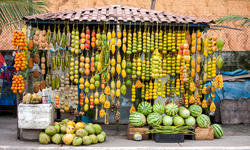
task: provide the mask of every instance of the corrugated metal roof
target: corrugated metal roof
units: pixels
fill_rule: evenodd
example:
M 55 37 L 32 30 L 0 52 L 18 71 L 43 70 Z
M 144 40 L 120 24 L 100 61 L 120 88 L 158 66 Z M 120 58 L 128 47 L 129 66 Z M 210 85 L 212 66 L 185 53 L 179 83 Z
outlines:
M 120 5 L 112 5 L 108 6 L 91 8 L 87 8 L 76 10 L 67 11 L 52 13 L 41 14 L 29 16 L 25 16 L 23 19 L 26 21 L 36 20 L 47 21 L 61 20 L 62 21 L 90 21 L 88 22 L 97 21 L 112 21 L 116 22 L 120 21 L 127 22 L 141 22 L 164 23 L 179 23 L 206 24 L 213 23 L 213 20 L 203 19 L 195 17 L 184 16 L 173 14 L 167 13 L 162 11 L 150 10 L 141 8 L 137 8 Z

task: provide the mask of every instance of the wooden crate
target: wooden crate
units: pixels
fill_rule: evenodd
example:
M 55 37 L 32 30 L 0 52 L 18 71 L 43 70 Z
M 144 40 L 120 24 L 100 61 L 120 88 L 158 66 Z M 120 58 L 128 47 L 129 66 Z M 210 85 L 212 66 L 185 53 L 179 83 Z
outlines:
M 149 134 L 145 134 L 149 129 L 149 127 L 148 126 L 144 127 L 139 127 L 141 128 L 130 126 L 132 125 L 128 125 L 128 138 L 129 140 L 133 140 L 133 135 L 136 133 L 140 133 L 142 136 L 142 140 L 148 140 L 149 138 Z
M 213 140 L 214 138 L 214 132 L 213 128 L 209 127 L 207 128 L 203 128 L 197 127 L 195 130 L 195 140 Z

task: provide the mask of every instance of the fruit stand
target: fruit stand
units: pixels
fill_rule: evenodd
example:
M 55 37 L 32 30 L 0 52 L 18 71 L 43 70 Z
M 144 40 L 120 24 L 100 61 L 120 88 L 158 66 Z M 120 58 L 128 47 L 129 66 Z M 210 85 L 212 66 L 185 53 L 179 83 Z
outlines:
M 84 122 L 87 116 L 95 121 L 101 122 L 105 124 L 116 123 L 123 119 L 127 120 L 132 128 L 140 128 L 147 125 L 151 128 L 143 133 L 133 133 L 133 140 L 141 140 L 144 134 L 182 135 L 186 133 L 193 133 L 196 126 L 200 128 L 207 128 L 211 126 L 216 138 L 220 138 L 223 134 L 222 128 L 217 124 L 212 125 L 209 116 L 213 114 L 216 108 L 214 102 L 215 90 L 223 88 L 223 81 L 220 71 L 223 63 L 221 52 L 224 42 L 221 38 L 206 34 L 212 20 L 170 14 L 163 12 L 130 7 L 117 5 L 103 7 L 89 8 L 80 10 L 43 14 L 24 17 L 25 24 L 21 31 L 15 31 L 13 37 L 13 46 L 18 49 L 15 58 L 15 68 L 18 72 L 13 79 L 12 91 L 23 95 L 23 103 L 29 104 L 44 103 L 53 103 L 57 112 L 57 120 L 63 113 L 71 113 L 72 119 Z M 74 138 L 75 144 L 84 143 L 90 144 L 89 136 L 82 140 L 72 134 L 85 127 L 89 134 L 99 137 L 103 143 L 106 136 L 97 124 L 86 124 L 77 128 L 75 122 L 65 119 L 60 122 L 56 122 L 54 126 L 49 126 L 41 136 L 47 140 L 40 142 L 45 144 L 50 142 L 49 135 L 54 137 L 56 132 L 61 132 L 56 128 L 67 127 L 62 137 L 64 144 L 71 144 Z M 54 142 L 58 144 L 58 140 L 61 136 L 56 135 Z M 204 86 L 207 81 L 212 81 L 212 85 Z M 129 109 L 124 109 L 123 106 L 129 104 Z M 85 133 L 81 133 L 81 137 L 85 138 Z M 207 100 L 204 95 L 208 96 Z

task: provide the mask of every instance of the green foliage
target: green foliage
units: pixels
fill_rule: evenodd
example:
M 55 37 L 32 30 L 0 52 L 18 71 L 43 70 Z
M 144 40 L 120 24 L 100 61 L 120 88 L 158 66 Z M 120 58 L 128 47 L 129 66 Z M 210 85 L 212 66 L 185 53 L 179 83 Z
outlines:
M 1 0 L 0 3 L 0 9 L 1 7 L 0 16 L 0 29 L 4 26 L 13 24 L 15 26 L 13 27 L 18 27 L 18 24 L 22 19 L 25 16 L 36 14 L 44 13 L 48 12 L 48 4 L 47 0 Z
M 227 15 L 229 16 L 225 16 L 214 21 L 218 24 L 220 24 L 224 22 L 229 22 L 242 21 L 241 27 L 242 26 L 246 25 L 250 26 L 250 18 L 242 16 L 234 15 Z

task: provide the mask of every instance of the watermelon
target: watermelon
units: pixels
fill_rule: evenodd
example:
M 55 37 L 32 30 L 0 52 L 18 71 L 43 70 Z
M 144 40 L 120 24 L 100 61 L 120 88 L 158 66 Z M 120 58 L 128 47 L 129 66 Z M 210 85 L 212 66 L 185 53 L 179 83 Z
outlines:
M 196 121 L 194 117 L 193 116 L 189 116 L 189 117 L 185 119 L 185 124 L 188 126 L 192 126 L 196 124 Z
M 190 106 L 189 109 L 191 116 L 196 117 L 197 117 L 202 114 L 202 108 L 198 105 L 193 104 L 193 105 Z
M 196 121 L 198 126 L 203 128 L 207 128 L 210 124 L 210 119 L 207 115 L 203 114 L 202 114 L 196 118 Z
M 184 107 L 180 107 L 179 110 L 179 114 L 183 119 L 184 117 L 184 119 L 189 117 L 190 115 L 190 111 Z
M 165 110 L 167 115 L 172 116 L 176 115 L 177 114 L 179 110 L 178 105 L 177 105 L 174 103 L 170 103 L 166 105 Z
M 152 107 L 150 103 L 145 101 L 143 102 L 141 102 L 138 106 L 138 112 L 143 113 L 141 114 L 147 115 L 151 113 L 152 111 Z
M 146 123 L 146 118 L 142 113 L 136 112 L 132 112 L 134 113 L 130 114 L 129 119 L 129 121 L 130 125 L 131 125 L 135 127 L 141 127 L 145 125 Z
M 154 113 L 156 112 L 149 114 L 147 118 L 147 121 L 150 126 L 156 126 L 161 124 L 162 122 L 162 116 L 158 113 Z
M 155 103 L 153 106 L 153 112 L 156 112 L 160 114 L 161 115 L 165 112 L 165 108 L 163 104 L 161 103 Z
M 173 122 L 173 120 L 171 116 L 167 116 L 167 115 L 163 117 L 163 125 L 167 126 L 171 126 Z
M 184 125 L 184 119 L 183 118 L 179 116 L 175 116 L 173 120 L 175 126 L 180 126 Z
M 224 134 L 222 127 L 218 124 L 214 124 L 210 126 L 214 129 L 214 137 L 217 138 L 221 138 Z

